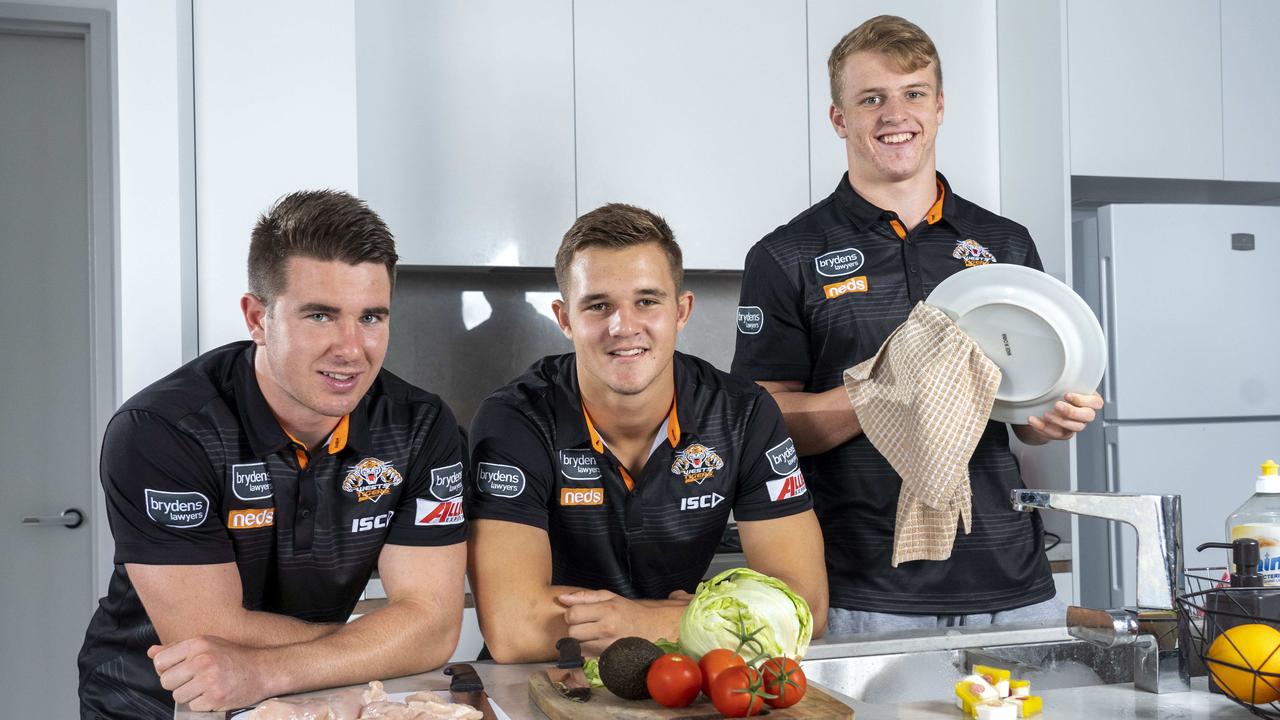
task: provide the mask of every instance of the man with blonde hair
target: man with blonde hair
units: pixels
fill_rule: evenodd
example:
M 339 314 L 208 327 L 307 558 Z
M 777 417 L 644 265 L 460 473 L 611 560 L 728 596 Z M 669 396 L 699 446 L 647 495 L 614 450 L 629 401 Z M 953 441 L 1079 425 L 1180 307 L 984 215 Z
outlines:
M 922 29 L 901 17 L 875 16 L 840 39 L 828 62 L 832 100 L 828 116 L 837 135 L 845 141 L 848 171 L 831 195 L 758 242 L 747 256 L 741 295 L 733 372 L 760 382 L 778 402 L 799 451 L 824 535 L 830 586 L 830 633 L 846 633 L 960 625 L 1051 620 L 1062 615 L 1044 551 L 1040 517 L 1011 510 L 1008 491 L 1023 485 L 1004 423 L 989 422 L 968 464 L 973 496 L 972 533 L 958 535 L 949 561 L 910 561 L 891 568 L 895 511 L 902 480 L 864 434 L 841 381 L 844 370 L 875 355 L 884 341 L 943 279 L 968 267 L 1000 261 L 1043 269 L 1028 230 L 957 196 L 936 168 L 935 141 L 944 113 L 941 60 L 931 39 Z M 1096 395 L 1067 394 L 1052 410 L 1012 430 L 1029 445 L 1069 438 L 1094 418 L 1103 401 Z

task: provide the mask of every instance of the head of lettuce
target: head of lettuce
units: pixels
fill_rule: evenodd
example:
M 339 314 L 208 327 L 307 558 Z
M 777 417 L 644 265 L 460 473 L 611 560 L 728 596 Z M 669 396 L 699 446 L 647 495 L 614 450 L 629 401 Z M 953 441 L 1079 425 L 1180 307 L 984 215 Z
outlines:
M 761 657 L 785 656 L 798 660 L 806 654 L 812 635 L 812 615 L 807 602 L 778 579 L 745 568 L 729 569 L 699 585 L 680 622 L 679 646 L 696 659 L 715 648 L 735 650 L 749 662 Z

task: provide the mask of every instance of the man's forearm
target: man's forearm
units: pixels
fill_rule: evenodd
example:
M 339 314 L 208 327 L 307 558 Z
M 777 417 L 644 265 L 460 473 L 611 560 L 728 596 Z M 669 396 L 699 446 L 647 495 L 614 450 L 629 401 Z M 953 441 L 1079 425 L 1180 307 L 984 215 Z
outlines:
M 573 586 L 552 585 L 541 587 L 533 591 L 508 592 L 504 589 L 500 590 L 492 598 L 478 597 L 478 613 L 487 648 L 495 661 L 502 663 L 539 662 L 556 658 L 555 642 L 569 633 L 564 617 L 564 607 L 555 599 L 561 595 L 584 590 Z
M 800 455 L 812 455 L 825 452 L 861 434 L 860 424 L 843 387 L 837 387 L 821 393 L 811 393 L 795 391 L 771 391 L 772 396 L 778 404 L 792 438 Z
M 436 607 L 416 599 L 402 599 L 344 625 L 322 637 L 291 645 L 262 650 L 263 669 L 272 677 L 271 695 L 276 695 L 339 686 L 424 672 L 444 664 L 457 646 L 462 612 L 461 601 L 453 608 Z
M 157 631 L 162 643 L 169 644 L 201 635 L 217 636 L 241 646 L 253 648 L 269 648 L 313 641 L 331 634 L 343 627 L 342 623 L 311 623 L 281 614 L 238 609 L 229 613 L 213 613 L 185 620 L 180 628 L 165 628 L 157 625 Z

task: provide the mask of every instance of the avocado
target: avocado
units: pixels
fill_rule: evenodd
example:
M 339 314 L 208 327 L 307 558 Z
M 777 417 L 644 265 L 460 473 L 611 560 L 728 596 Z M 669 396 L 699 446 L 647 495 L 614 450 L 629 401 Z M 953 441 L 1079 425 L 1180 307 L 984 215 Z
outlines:
M 665 653 L 656 644 L 639 637 L 623 637 L 611 644 L 599 657 L 599 669 L 600 677 L 605 687 L 616 696 L 630 700 L 642 700 L 650 697 L 647 687 L 647 673 L 651 664 Z

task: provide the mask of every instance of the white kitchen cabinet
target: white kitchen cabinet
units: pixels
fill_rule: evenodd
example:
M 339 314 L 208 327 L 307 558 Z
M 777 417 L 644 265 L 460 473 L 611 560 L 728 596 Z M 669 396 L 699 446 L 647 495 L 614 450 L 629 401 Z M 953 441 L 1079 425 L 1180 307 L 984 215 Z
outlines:
M 1222 0 L 1222 71 L 1224 176 L 1226 180 L 1280 182 L 1280 135 L 1275 132 L 1276 118 L 1280 117 L 1280 83 L 1276 81 L 1275 70 L 1280 64 L 1280 44 L 1276 40 L 1276 33 L 1280 28 L 1280 4 L 1272 0 Z
M 362 197 L 385 218 L 395 235 L 403 264 L 457 266 L 552 266 L 559 239 L 575 218 L 572 0 L 444 0 L 433 2 L 388 0 L 356 4 L 359 178 Z
M 833 131 L 828 115 L 831 99 L 827 61 L 833 47 L 848 32 L 869 18 L 882 14 L 897 14 L 920 26 L 933 40 L 942 62 L 945 111 L 936 146 L 938 170 L 946 176 L 956 193 L 994 212 L 1000 212 L 1000 136 L 998 90 L 996 0 L 970 0 L 960 3 L 942 0 L 808 0 L 809 104 L 812 202 L 820 200 L 831 193 L 848 167 L 844 143 Z
M 1201 179 L 1223 179 L 1223 101 L 1223 86 L 1219 7 L 1217 0 L 1068 0 L 1068 42 L 1071 172 L 1076 175 Z M 1263 127 L 1254 127 L 1251 134 L 1262 134 Z
M 192 5 L 196 168 L 199 345 L 201 352 L 248 336 L 238 302 L 247 289 L 246 266 L 250 233 L 257 217 L 280 197 L 300 189 L 334 188 L 357 193 L 354 0 L 256 2 L 251 0 L 205 0 Z
M 741 269 L 747 249 L 762 236 L 809 206 L 805 57 L 805 3 L 790 0 L 577 0 L 574 5 L 574 61 L 576 82 L 577 194 L 579 213 L 609 202 L 626 202 L 651 209 L 667 218 L 681 243 L 687 269 Z

